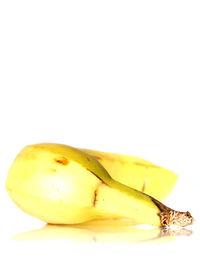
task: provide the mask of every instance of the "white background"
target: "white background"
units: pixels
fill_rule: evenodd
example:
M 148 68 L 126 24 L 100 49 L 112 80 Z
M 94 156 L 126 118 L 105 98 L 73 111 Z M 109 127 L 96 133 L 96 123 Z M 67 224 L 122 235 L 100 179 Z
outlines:
M 200 8 L 199 1 L 114 1 L 108 0 L 94 1 L 37 1 L 20 1 L 0 0 L 0 137 L 0 211 L 0 242 L 2 246 L 0 261 L 6 261 L 7 266 L 81 266 L 100 266 L 145 265 L 168 266 L 172 264 L 187 265 L 192 261 L 199 263 L 200 215 L 199 205 L 200 167 L 200 131 L 199 127 L 200 103 Z M 197 222 L 189 228 L 194 233 L 188 237 L 179 236 L 167 242 L 163 242 L 159 239 L 142 243 L 135 242 L 134 234 L 130 233 L 130 238 L 120 238 L 118 228 L 104 234 L 99 243 L 98 237 L 88 235 L 87 231 L 74 236 L 67 231 L 64 236 L 52 232 L 45 238 L 37 232 L 22 238 L 21 233 L 39 229 L 46 224 L 24 213 L 15 206 L 9 198 L 5 190 L 5 182 L 8 169 L 17 153 L 26 145 L 39 142 L 54 142 L 99 150 L 128 154 L 144 158 L 174 171 L 179 175 L 179 180 L 174 190 L 165 203 L 173 208 L 181 210 L 190 210 Z

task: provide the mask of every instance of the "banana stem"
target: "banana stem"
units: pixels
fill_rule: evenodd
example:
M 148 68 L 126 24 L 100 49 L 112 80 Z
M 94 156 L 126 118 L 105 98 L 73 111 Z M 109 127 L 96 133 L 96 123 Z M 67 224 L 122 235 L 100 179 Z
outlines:
M 163 227 L 168 227 L 174 225 L 184 227 L 189 225 L 193 223 L 194 220 L 190 213 L 191 212 L 182 212 L 176 211 L 170 208 L 169 208 L 157 200 L 152 197 L 150 197 L 155 205 L 159 208 L 160 212 L 158 215 L 160 216 L 160 220 L 162 228 Z

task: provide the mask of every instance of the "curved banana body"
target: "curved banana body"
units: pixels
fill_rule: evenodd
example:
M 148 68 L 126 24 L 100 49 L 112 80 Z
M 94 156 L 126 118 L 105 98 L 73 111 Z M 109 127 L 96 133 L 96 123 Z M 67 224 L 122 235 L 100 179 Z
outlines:
M 160 201 L 163 201 L 169 194 L 173 188 L 177 180 L 177 175 L 174 173 L 164 168 L 158 166 L 148 161 L 136 157 L 111 153 L 102 152 L 93 150 L 85 149 L 80 149 L 89 153 L 99 161 L 104 167 L 108 172 L 113 179 L 132 188 L 134 188 L 155 198 Z
M 154 198 L 134 189 L 113 180 L 104 167 L 94 158 L 87 153 L 69 146 L 56 144 L 38 144 L 25 147 L 16 158 L 9 171 L 6 183 L 7 190 L 10 196 L 19 207 L 26 212 L 48 223 L 61 224 L 70 224 L 86 222 L 92 219 L 107 218 L 126 218 L 133 219 L 140 223 L 144 223 L 158 226 L 175 224 L 184 226 L 192 223 L 192 218 L 189 212 L 177 212 L 167 207 Z

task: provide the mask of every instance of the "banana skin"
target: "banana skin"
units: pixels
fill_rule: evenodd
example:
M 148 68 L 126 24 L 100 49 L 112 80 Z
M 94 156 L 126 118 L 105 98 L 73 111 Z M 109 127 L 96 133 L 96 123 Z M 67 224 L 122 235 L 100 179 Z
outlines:
M 173 225 L 186 226 L 192 223 L 193 219 L 189 212 L 179 212 L 171 209 L 164 205 L 159 201 L 148 195 L 118 182 L 112 178 L 103 166 L 93 157 L 88 153 L 66 145 L 47 143 L 26 146 L 17 156 L 10 168 L 6 182 L 6 188 L 12 200 L 25 212 L 45 222 L 55 224 L 71 224 L 82 223 L 94 219 L 121 218 L 125 218 L 132 219 L 140 223 L 148 224 L 158 226 L 169 226 Z
M 116 153 L 110 153 L 92 150 L 86 149 L 81 149 L 91 155 L 103 165 L 113 179 L 132 188 L 136 189 L 153 197 L 160 201 L 164 201 L 174 187 L 177 180 L 177 175 L 169 170 L 156 165 L 149 161 L 136 157 L 118 154 Z

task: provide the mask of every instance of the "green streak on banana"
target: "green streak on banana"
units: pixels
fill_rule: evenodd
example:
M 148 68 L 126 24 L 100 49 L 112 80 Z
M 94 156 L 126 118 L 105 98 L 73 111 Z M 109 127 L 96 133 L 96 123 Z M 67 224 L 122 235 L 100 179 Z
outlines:
M 154 198 L 139 191 L 122 184 L 114 180 L 100 163 L 93 157 L 89 154 L 78 149 L 65 145 L 44 143 L 28 146 L 23 149 L 16 158 L 10 168 L 6 183 L 7 190 L 10 196 L 19 207 L 26 212 L 48 223 L 61 224 L 69 224 L 82 223 L 93 219 L 110 218 L 125 218 L 132 219 L 138 222 L 158 226 L 167 226 L 174 225 L 185 226 L 192 223 L 192 217 L 189 212 L 177 212 L 167 207 Z
M 108 172 L 113 179 L 132 188 L 136 189 L 153 197 L 162 202 L 169 194 L 173 188 L 177 180 L 177 175 L 174 173 L 164 168 L 158 166 L 150 162 L 143 159 L 131 156 L 117 154 L 115 153 L 109 153 L 92 150 L 86 149 L 81 149 L 96 158 L 104 167 Z

